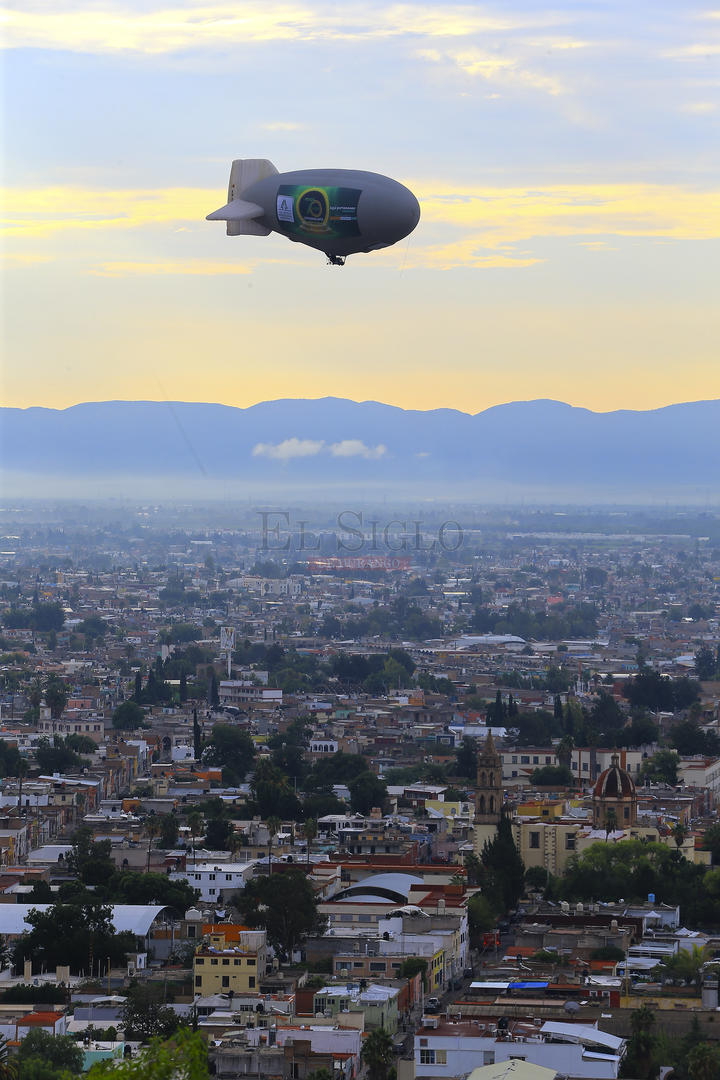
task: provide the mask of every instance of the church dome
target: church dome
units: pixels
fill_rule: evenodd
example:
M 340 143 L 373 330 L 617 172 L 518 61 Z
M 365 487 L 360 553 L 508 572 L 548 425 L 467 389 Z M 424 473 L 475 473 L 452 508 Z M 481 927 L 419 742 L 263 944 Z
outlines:
M 599 775 L 593 791 L 593 797 L 599 799 L 632 799 L 636 797 L 636 791 L 634 783 L 629 774 L 619 766 L 619 760 L 618 755 L 613 755 L 611 766 Z

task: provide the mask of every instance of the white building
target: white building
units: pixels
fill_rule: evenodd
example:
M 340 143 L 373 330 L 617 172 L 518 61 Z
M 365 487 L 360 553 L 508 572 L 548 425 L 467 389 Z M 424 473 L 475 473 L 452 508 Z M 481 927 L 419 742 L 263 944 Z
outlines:
M 434 1016 L 427 1016 L 423 1027 L 416 1032 L 414 1040 L 415 1074 L 418 1079 L 443 1075 L 458 1077 L 471 1073 L 474 1068 L 514 1059 L 554 1069 L 561 1075 L 592 1080 L 616 1080 L 625 1045 L 621 1038 L 601 1031 L 589 1024 L 523 1021 L 505 1017 L 492 1021 L 480 1022 L 462 1021 L 453 1023 Z
M 282 690 L 276 689 L 269 689 L 248 680 L 224 680 L 219 683 L 218 692 L 220 704 L 224 706 L 237 706 L 249 703 L 266 703 L 282 705 Z
M 238 863 L 189 863 L 185 870 L 175 871 L 169 875 L 172 880 L 185 881 L 193 888 L 199 890 L 201 901 L 222 903 L 228 901 L 232 893 L 243 889 L 252 876 L 256 860 L 250 862 Z

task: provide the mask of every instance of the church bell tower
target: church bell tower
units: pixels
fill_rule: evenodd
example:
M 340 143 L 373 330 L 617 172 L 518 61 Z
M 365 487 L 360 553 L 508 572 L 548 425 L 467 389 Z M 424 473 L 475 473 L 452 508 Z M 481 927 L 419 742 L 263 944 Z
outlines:
M 489 732 L 483 747 L 478 751 L 475 809 L 475 839 L 474 846 L 476 853 L 480 853 L 486 841 L 494 838 L 500 821 L 503 804 L 502 767 L 502 760 L 496 749 L 491 731 Z

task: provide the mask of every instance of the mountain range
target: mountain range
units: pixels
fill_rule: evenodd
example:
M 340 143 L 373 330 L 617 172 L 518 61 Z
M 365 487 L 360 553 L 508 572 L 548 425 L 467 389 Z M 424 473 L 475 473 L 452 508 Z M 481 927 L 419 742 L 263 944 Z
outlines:
M 329 398 L 269 400 L 244 409 L 219 404 L 139 401 L 86 402 L 61 410 L 38 408 L 0 410 L 0 440 L 5 496 L 26 496 L 256 497 L 262 492 L 310 495 L 351 489 L 435 498 L 456 497 L 495 501 L 534 500 L 717 502 L 720 471 L 720 399 L 685 403 L 648 411 L 621 410 L 601 414 L 553 400 L 516 401 L 472 414 L 450 409 L 408 410 L 372 401 L 359 402 Z

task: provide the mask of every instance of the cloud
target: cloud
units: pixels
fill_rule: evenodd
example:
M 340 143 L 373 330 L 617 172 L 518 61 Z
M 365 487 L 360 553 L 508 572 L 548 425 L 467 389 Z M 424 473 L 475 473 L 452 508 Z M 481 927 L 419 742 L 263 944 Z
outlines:
M 276 122 L 272 122 L 261 125 L 262 130 L 273 132 L 291 132 L 303 130 L 305 129 L 305 125 L 296 122 L 286 121 L 278 121 Z
M 720 105 L 716 102 L 700 101 L 702 102 L 693 102 L 680 106 L 680 111 L 694 115 L 711 115 L 718 111 Z
M 511 55 L 505 52 L 494 52 L 478 48 L 470 48 L 466 50 L 441 52 L 435 49 L 421 50 L 418 54 L 420 58 L 433 63 L 457 68 L 470 78 L 478 78 L 498 84 L 536 90 L 556 96 L 565 92 L 566 88 L 559 78 L 533 70 L 519 55 Z
M 246 275 L 251 273 L 250 267 L 230 260 L 224 261 L 197 258 L 191 259 L 132 261 L 116 261 L 103 263 L 92 270 L 95 275 L 105 277 L 122 277 L 142 275 L 161 276 L 172 275 L 195 276 Z
M 159 10 L 135 9 L 127 4 L 104 8 L 70 3 L 65 10 L 39 8 L 5 9 L 4 42 L 6 48 L 41 48 L 87 52 L 169 54 L 190 49 L 220 48 L 225 52 L 230 46 L 260 44 L 268 42 L 362 40 L 381 38 L 462 38 L 477 34 L 512 32 L 524 28 L 541 29 L 567 20 L 553 14 L 491 15 L 466 3 L 439 8 L 429 4 L 397 4 L 381 7 L 354 8 L 347 14 L 336 5 L 301 5 L 297 3 L 197 3 L 186 6 L 169 4 Z
M 293 437 L 276 444 L 260 443 L 256 444 L 252 451 L 252 456 L 257 457 L 263 456 L 275 460 L 286 462 L 292 459 L 315 456 L 323 450 L 325 441 L 318 441 Z
M 720 238 L 720 190 L 647 183 L 583 184 L 507 187 L 472 185 L 446 180 L 402 178 L 421 200 L 421 223 L 405 250 L 397 249 L 375 255 L 377 261 L 405 258 L 407 268 L 523 269 L 542 260 L 531 244 L 545 238 L 569 238 L 576 242 L 606 242 L 620 237 L 672 241 Z M 258 260 L 297 264 L 300 254 L 279 248 L 279 240 L 269 245 L 267 259 L 254 247 L 251 261 L 240 241 L 226 241 L 227 259 L 157 257 L 137 260 L 107 260 L 105 240 L 101 252 L 84 253 L 81 237 L 113 231 L 136 231 L 146 250 L 154 239 L 187 224 L 193 237 L 216 226 L 203 218 L 222 198 L 218 191 L 195 188 L 101 189 L 56 186 L 47 188 L 9 189 L 0 193 L 0 201 L 5 209 L 5 234 L 14 238 L 15 262 L 23 261 L 22 241 L 32 248 L 26 258 L 42 259 L 48 252 L 37 252 L 37 237 L 62 238 L 75 264 L 84 259 L 87 271 L 105 276 L 125 276 L 133 273 L 191 275 L 247 274 Z M 63 235 L 75 234 L 71 251 Z
M 374 447 L 368 447 L 363 441 L 356 439 L 348 439 L 331 445 L 330 450 L 331 454 L 336 457 L 362 457 L 368 460 L 381 458 L 387 451 L 387 447 L 381 443 Z
M 52 256 L 41 254 L 4 253 L 3 260 L 7 267 L 17 267 L 32 266 L 53 261 Z

